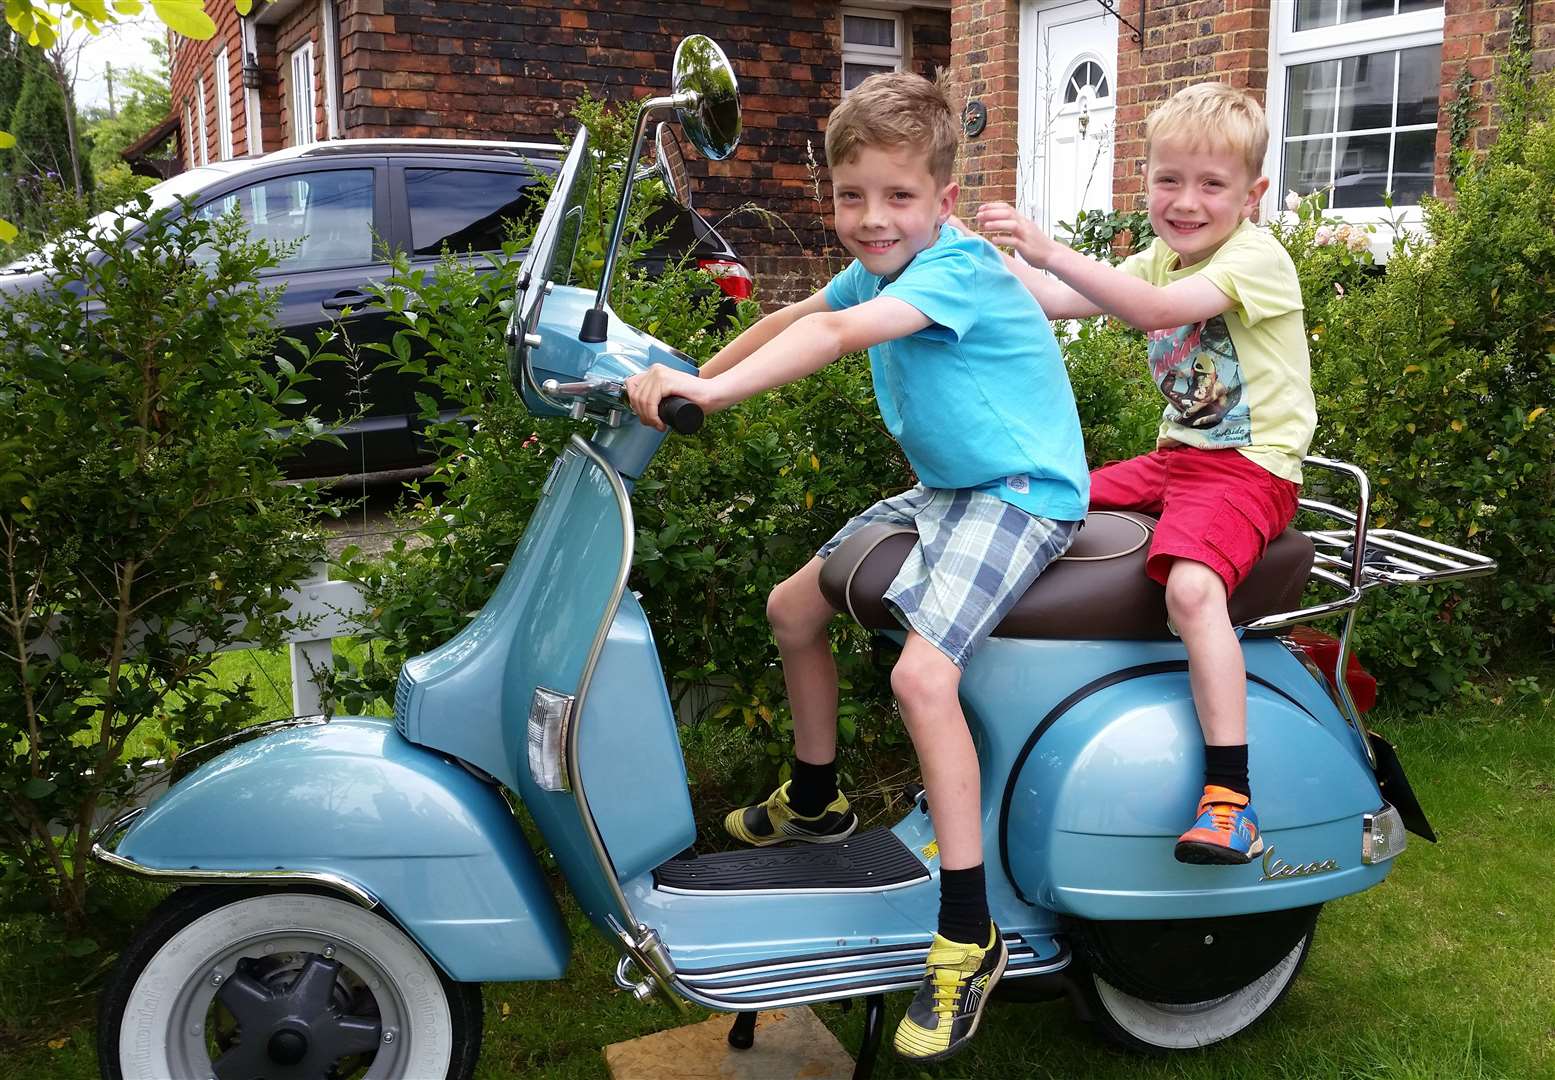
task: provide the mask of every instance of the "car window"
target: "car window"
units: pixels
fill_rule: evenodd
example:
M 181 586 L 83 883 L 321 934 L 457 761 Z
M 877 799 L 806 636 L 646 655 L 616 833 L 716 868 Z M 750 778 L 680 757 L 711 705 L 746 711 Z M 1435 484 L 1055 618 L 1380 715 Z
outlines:
M 198 208 L 197 215 L 211 220 L 236 210 L 249 229 L 250 238 L 288 246 L 288 251 L 272 274 L 366 265 L 374 262 L 374 173 L 370 168 L 328 171 L 271 179 L 229 192 Z
M 454 253 L 498 251 L 514 227 L 522 234 L 532 230 L 545 203 L 543 191 L 536 187 L 534 173 L 437 168 L 406 168 L 405 177 L 414 255 L 436 256 L 445 248 Z

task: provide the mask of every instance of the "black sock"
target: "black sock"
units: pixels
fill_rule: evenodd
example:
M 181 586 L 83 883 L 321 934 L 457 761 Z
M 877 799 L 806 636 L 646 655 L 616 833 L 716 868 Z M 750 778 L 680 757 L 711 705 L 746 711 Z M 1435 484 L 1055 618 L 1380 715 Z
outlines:
M 823 764 L 811 764 L 795 757 L 788 792 L 788 802 L 793 811 L 803 817 L 815 817 L 822 813 L 828 804 L 838 796 L 836 759 Z
M 990 930 L 990 916 L 987 900 L 984 866 L 980 864 L 966 869 L 941 869 L 941 898 L 938 933 L 949 940 L 983 947 L 987 946 Z
M 1248 770 L 1248 746 L 1244 743 L 1235 745 L 1205 745 L 1205 784 L 1220 786 L 1250 798 L 1250 788 Z

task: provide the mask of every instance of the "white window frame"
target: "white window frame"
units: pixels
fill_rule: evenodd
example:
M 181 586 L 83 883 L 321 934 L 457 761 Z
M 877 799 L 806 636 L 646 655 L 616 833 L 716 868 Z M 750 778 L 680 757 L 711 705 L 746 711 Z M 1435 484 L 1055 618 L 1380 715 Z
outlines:
M 199 136 L 200 164 L 205 165 L 209 163 L 209 145 L 207 131 L 206 78 L 202 74 L 197 81 L 197 117 L 199 125 Z
M 314 70 L 314 53 L 312 41 L 308 40 L 291 52 L 290 62 L 290 114 L 292 134 L 292 145 L 306 145 L 318 142 L 316 107 L 316 86 Z
M 1271 30 L 1267 117 L 1270 137 L 1264 168 L 1271 184 L 1261 207 L 1264 220 L 1284 212 L 1283 167 L 1285 122 L 1287 111 L 1286 90 L 1289 68 L 1311 63 L 1401 51 L 1415 47 L 1443 44 L 1444 7 L 1351 22 L 1304 31 L 1295 31 L 1295 3 L 1274 5 Z M 1423 211 L 1419 206 L 1379 207 L 1344 207 L 1333 210 L 1335 216 L 1352 223 L 1382 225 L 1372 236 L 1373 253 L 1383 259 L 1394 240 L 1388 224 L 1395 222 L 1412 232 L 1423 227 Z M 1399 75 L 1395 66 L 1395 88 Z M 1439 114 L 1438 129 L 1444 118 Z
M 323 74 L 325 94 L 326 137 L 331 141 L 340 138 L 339 104 L 337 92 L 338 74 L 337 68 L 340 49 L 338 36 L 339 16 L 337 7 L 333 0 L 320 0 L 320 35 L 323 52 Z
M 196 166 L 195 154 L 194 133 L 191 110 L 186 97 L 184 104 L 183 112 L 184 126 L 184 142 L 188 167 L 192 169 Z
M 905 21 L 901 11 L 883 8 L 841 7 L 840 12 L 839 33 L 842 38 L 841 63 L 839 67 L 839 81 L 843 80 L 846 67 L 849 62 L 876 66 L 889 66 L 895 71 L 903 71 L 908 58 Z M 897 47 L 893 49 L 877 46 L 850 44 L 846 41 L 845 21 L 849 16 L 890 21 L 895 24 Z
M 218 151 L 220 160 L 230 160 L 234 155 L 234 137 L 231 105 L 230 64 L 228 49 L 223 48 L 216 57 L 215 72 Z

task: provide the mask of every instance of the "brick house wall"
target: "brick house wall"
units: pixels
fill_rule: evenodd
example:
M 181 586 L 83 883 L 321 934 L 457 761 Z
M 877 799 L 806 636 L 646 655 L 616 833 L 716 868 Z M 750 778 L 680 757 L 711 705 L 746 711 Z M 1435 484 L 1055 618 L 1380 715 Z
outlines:
M 1133 29 L 1117 20 L 1113 202 L 1119 210 L 1143 207 L 1144 121 L 1150 110 L 1179 89 L 1194 82 L 1217 79 L 1245 89 L 1266 105 L 1270 70 L 1271 12 L 1285 10 L 1289 0 L 1122 0 L 1116 6 L 1123 19 L 1144 28 L 1143 43 L 1132 40 Z M 963 154 L 963 211 L 982 201 L 1016 196 L 1020 0 L 955 0 L 952 11 L 952 56 L 970 95 L 988 109 L 986 132 L 968 142 Z M 1438 133 L 1435 158 L 1436 195 L 1451 194 L 1445 175 L 1448 156 L 1447 109 L 1459 71 L 1466 67 L 1475 79 L 1474 146 L 1482 149 L 1494 138 L 1496 81 L 1510 43 L 1514 13 L 1521 8 L 1531 30 L 1534 71 L 1555 69 L 1555 0 L 1445 0 Z M 1355 23 L 1356 33 L 1365 35 L 1365 23 Z
M 984 201 L 1015 199 L 1018 156 L 1017 135 L 1017 110 L 1019 99 L 1019 42 L 1020 8 L 1018 0 L 954 0 L 951 15 L 951 59 L 963 97 L 981 103 L 987 111 L 987 126 L 980 135 L 966 139 L 962 147 L 960 213 L 967 214 Z
M 1501 66 L 1510 48 L 1516 13 L 1521 9 L 1531 35 L 1533 71 L 1540 72 L 1555 70 L 1555 0 L 1446 0 L 1445 5 L 1441 106 L 1443 118 L 1456 95 L 1456 82 L 1465 69 L 1475 82 L 1470 92 L 1479 102 L 1472 113 L 1473 149 L 1483 150 L 1492 143 L 1499 125 L 1494 103 Z M 1436 148 L 1436 189 L 1439 195 L 1451 189 L 1446 170 L 1451 151 L 1449 128 L 1446 122 L 1440 123 Z
M 674 45 L 690 32 L 708 33 L 726 50 L 741 82 L 745 135 L 734 159 L 708 164 L 690 153 L 697 203 L 751 265 L 767 297 L 801 292 L 836 267 L 837 255 L 828 256 L 829 188 L 822 168 L 825 119 L 841 95 L 841 5 L 832 1 L 726 0 L 716 3 L 661 3 L 654 0 L 578 0 L 562 7 L 534 0 L 334 0 L 338 18 L 339 130 L 342 137 L 407 136 L 550 140 L 570 128 L 569 109 L 584 92 L 614 100 L 667 93 Z M 313 42 L 317 131 L 321 140 L 327 133 L 325 43 L 320 0 L 279 0 L 249 26 L 261 82 L 257 98 L 263 150 L 274 150 L 292 143 L 290 68 L 293 51 L 306 41 Z M 234 127 L 249 123 L 242 81 L 243 31 L 230 4 L 213 11 L 219 29 L 212 43 L 181 42 L 172 66 L 176 108 L 202 73 L 212 83 L 212 54 L 228 43 Z M 905 68 L 929 74 L 951 62 L 950 16 L 945 8 L 894 7 L 902 16 Z M 234 133 L 236 152 L 247 152 L 246 135 Z M 207 129 L 216 122 L 208 101 Z M 753 206 L 779 219 L 742 209 Z
M 275 149 L 292 144 L 293 118 L 292 111 L 292 57 L 297 50 L 308 44 L 312 45 L 313 101 L 313 129 L 319 142 L 327 138 L 328 122 L 326 111 L 324 45 L 319 6 L 315 3 L 303 3 L 270 31 L 276 61 L 273 69 L 278 93 L 261 96 L 273 105 L 275 141 L 265 141 L 266 149 Z

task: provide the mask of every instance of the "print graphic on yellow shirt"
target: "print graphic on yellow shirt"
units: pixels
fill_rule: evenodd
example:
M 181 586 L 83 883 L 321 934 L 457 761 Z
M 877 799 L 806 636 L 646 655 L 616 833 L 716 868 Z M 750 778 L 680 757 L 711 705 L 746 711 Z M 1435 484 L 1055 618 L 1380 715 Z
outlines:
M 1200 323 L 1150 332 L 1148 336 L 1152 378 L 1166 400 L 1158 436 L 1160 445 L 1176 443 L 1207 449 L 1235 449 L 1273 474 L 1300 483 L 1302 461 L 1310 446 L 1316 420 L 1300 285 L 1290 255 L 1270 233 L 1245 221 L 1211 257 L 1192 267 L 1180 268 L 1177 255 L 1158 237 L 1148 249 L 1126 259 L 1120 269 L 1160 287 L 1198 273 L 1215 284 L 1234 304 L 1225 313 Z

